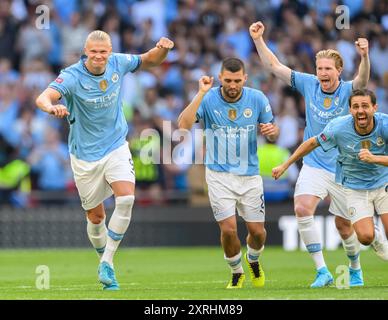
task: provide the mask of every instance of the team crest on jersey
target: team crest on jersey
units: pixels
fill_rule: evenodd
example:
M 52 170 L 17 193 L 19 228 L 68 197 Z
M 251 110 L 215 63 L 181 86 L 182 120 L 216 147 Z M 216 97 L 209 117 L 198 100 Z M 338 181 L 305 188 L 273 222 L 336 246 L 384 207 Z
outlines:
M 380 136 L 379 136 L 376 141 L 377 146 L 381 147 L 381 145 L 382 147 L 385 143 L 384 139 Z
M 119 77 L 120 76 L 116 73 L 113 73 L 111 80 L 115 83 L 118 81 Z
M 106 91 L 106 90 L 108 86 L 108 82 L 104 79 L 105 80 L 101 80 L 99 83 L 99 86 L 102 91 Z
M 329 108 L 331 105 L 332 99 L 330 98 L 324 98 L 324 100 L 323 104 L 325 108 Z
M 252 115 L 252 110 L 250 108 L 246 108 L 243 113 L 244 117 L 246 118 L 250 118 Z
M 228 118 L 233 121 L 237 118 L 237 110 L 235 109 L 229 109 L 228 112 Z
M 362 140 L 361 143 L 361 145 L 363 149 L 368 149 L 368 151 L 371 147 L 371 141 L 369 140 Z

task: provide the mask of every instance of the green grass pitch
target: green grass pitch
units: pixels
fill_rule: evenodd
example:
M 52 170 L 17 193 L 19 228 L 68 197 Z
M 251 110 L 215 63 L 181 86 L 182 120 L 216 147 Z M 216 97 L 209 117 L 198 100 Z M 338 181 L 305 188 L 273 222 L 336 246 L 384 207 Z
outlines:
M 244 288 L 239 290 L 226 290 L 225 287 L 230 277 L 229 269 L 223 259 L 222 249 L 215 247 L 184 248 L 122 248 L 115 257 L 115 266 L 117 278 L 121 286 L 121 292 L 104 292 L 97 280 L 96 270 L 98 263 L 97 257 L 92 249 L 22 250 L 0 250 L 0 299 L 148 299 L 152 300 L 185 299 L 193 300 L 200 299 L 331 299 L 388 299 L 388 272 L 387 263 L 381 260 L 370 250 L 361 252 L 361 261 L 363 266 L 365 286 L 361 288 L 339 289 L 334 286 L 322 289 L 310 289 L 309 285 L 315 276 L 312 261 L 307 252 L 285 252 L 281 248 L 273 247 L 266 248 L 261 259 L 266 275 L 267 282 L 265 288 L 257 289 L 252 287 L 246 266 L 247 277 Z M 348 264 L 343 249 L 325 252 L 326 262 L 334 277 L 337 279 L 336 266 Z M 35 269 L 40 265 L 48 266 L 50 274 L 50 288 L 46 290 L 37 290 L 36 283 L 38 275 Z

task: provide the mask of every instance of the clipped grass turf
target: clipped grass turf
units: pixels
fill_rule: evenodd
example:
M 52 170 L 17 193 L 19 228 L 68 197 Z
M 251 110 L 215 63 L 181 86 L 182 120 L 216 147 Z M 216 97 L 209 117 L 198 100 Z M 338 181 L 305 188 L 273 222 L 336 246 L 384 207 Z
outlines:
M 97 271 L 98 261 L 95 252 L 91 249 L 80 249 L 0 250 L 0 299 L 55 299 L 59 300 L 74 299 L 113 299 L 182 300 L 213 299 L 217 300 L 250 299 L 256 300 L 267 299 L 388 299 L 388 264 L 380 259 L 370 250 L 361 252 L 361 261 L 363 268 L 365 286 L 361 288 L 339 289 L 332 287 L 321 289 L 310 289 L 309 285 L 314 279 L 315 274 L 312 261 L 306 252 L 288 252 L 276 247 L 267 247 L 261 259 L 266 275 L 266 287 L 259 289 L 253 288 L 250 282 L 248 271 L 245 265 L 244 267 L 247 277 L 244 288 L 239 290 L 225 290 L 226 285 L 230 277 L 229 269 L 223 259 L 222 249 L 216 247 L 192 247 L 188 248 L 122 248 L 115 257 L 116 275 L 121 287 L 119 292 L 105 292 L 97 281 Z M 329 268 L 335 278 L 339 276 L 336 272 L 336 266 L 348 264 L 342 248 L 336 251 L 328 251 L 324 253 Z M 36 286 L 37 275 L 36 268 L 40 265 L 47 265 L 50 271 L 50 290 L 39 290 Z

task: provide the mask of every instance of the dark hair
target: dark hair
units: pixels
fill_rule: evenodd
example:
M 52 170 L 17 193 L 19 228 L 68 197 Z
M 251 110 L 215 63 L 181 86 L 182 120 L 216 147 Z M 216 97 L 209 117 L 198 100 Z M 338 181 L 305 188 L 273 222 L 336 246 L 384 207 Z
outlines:
M 351 104 L 351 101 L 353 97 L 358 96 L 369 96 L 371 100 L 372 105 L 376 105 L 376 100 L 377 102 L 376 95 L 371 90 L 367 89 L 356 89 L 354 90 L 353 90 L 350 96 L 348 101 L 349 105 L 350 108 Z
M 221 72 L 225 69 L 229 71 L 234 73 L 239 71 L 242 69 L 245 74 L 245 68 L 244 64 L 241 59 L 235 58 L 225 58 L 222 62 Z

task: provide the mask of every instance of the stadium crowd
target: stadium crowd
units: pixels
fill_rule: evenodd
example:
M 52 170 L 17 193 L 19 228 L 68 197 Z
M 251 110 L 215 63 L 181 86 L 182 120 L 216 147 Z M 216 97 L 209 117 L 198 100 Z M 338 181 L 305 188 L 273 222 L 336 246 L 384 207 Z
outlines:
M 184 163 L 143 164 L 140 160 L 140 149 L 148 142 L 139 138 L 144 129 L 154 128 L 160 137 L 159 146 L 171 140 L 171 133 L 176 127 L 176 118 L 196 93 L 200 76 L 205 75 L 217 76 L 223 57 L 238 56 L 247 66 L 248 86 L 259 89 L 268 97 L 280 128 L 280 135 L 276 145 L 280 153 L 292 151 L 302 142 L 304 125 L 304 102 L 299 94 L 281 83 L 263 69 L 248 31 L 250 24 L 261 19 L 266 25 L 266 42 L 281 62 L 293 69 L 315 74 L 315 53 L 321 49 L 334 48 L 340 52 L 345 62 L 342 77 L 346 80 L 353 78 L 359 58 L 353 43 L 359 37 L 368 38 L 370 47 L 371 77 L 368 87 L 376 93 L 380 112 L 388 113 L 388 2 L 371 0 L 341 1 L 233 0 L 229 1 L 209 0 L 55 0 L 49 1 L 19 0 L 1 0 L 0 5 L 0 202 L 22 207 L 33 206 L 42 202 L 68 203 L 77 195 L 71 172 L 67 147 L 68 123 L 54 118 L 38 110 L 34 104 L 36 97 L 54 79 L 61 69 L 78 61 L 82 52 L 86 36 L 93 30 L 102 29 L 111 35 L 113 52 L 140 54 L 152 48 L 161 36 L 167 36 L 175 42 L 175 46 L 162 66 L 147 72 L 143 71 L 127 75 L 123 81 L 123 105 L 129 128 L 128 137 L 136 171 L 138 200 L 143 203 L 185 200 L 191 188 L 201 189 L 197 175 L 190 170 L 202 170 L 196 165 L 192 167 L 190 154 Z M 46 4 L 50 10 L 48 28 L 38 28 L 36 23 L 40 13 L 36 13 L 37 4 Z M 337 28 L 342 13 L 335 10 L 340 5 L 345 5 L 350 14 L 349 27 Z M 296 174 L 292 174 L 289 185 L 291 194 Z M 272 168 L 266 160 L 265 167 Z M 171 130 L 163 130 L 167 124 Z M 264 167 L 261 174 L 266 174 Z

